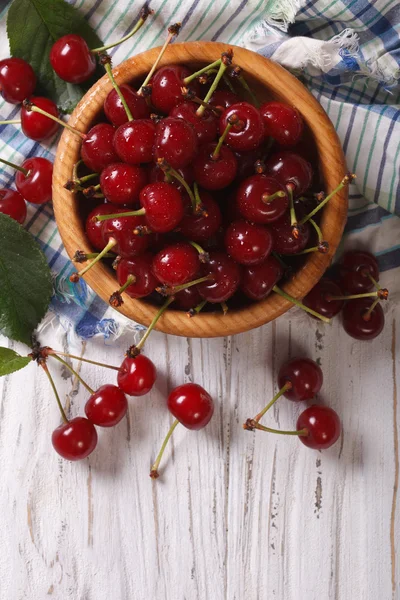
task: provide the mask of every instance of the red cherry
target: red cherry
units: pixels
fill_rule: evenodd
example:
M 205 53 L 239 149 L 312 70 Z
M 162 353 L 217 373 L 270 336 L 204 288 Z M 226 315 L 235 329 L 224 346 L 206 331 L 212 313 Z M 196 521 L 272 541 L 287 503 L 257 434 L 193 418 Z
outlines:
M 209 104 L 216 107 L 224 109 L 228 108 L 234 104 L 239 103 L 240 99 L 238 95 L 228 90 L 217 90 L 213 94 L 209 100 Z
M 186 67 L 182 65 L 168 65 L 157 70 L 154 75 L 151 82 L 151 102 L 158 111 L 167 114 L 178 104 L 184 101 L 182 93 L 182 87 L 187 87 L 191 89 L 198 95 L 200 91 L 199 83 L 195 80 L 186 86 L 183 80 L 187 77 L 191 75 L 191 71 Z
M 156 127 L 156 133 L 154 143 L 154 159 L 164 159 L 173 169 L 182 168 L 190 164 L 193 160 L 197 153 L 198 147 L 197 134 L 192 124 L 179 118 L 166 117 L 159 122 Z
M 240 220 L 230 224 L 226 231 L 225 238 L 225 246 L 228 253 L 236 262 L 245 265 L 253 265 L 262 263 L 267 258 L 271 251 L 272 247 L 272 237 L 268 229 L 262 226 L 253 224 Z
M 168 408 L 174 417 L 187 428 L 193 430 L 199 430 L 206 426 L 209 422 L 213 415 L 214 409 L 214 403 L 209 393 L 199 385 L 194 383 L 189 383 L 176 387 L 170 394 L 168 398 Z
M 147 253 L 128 259 L 124 258 L 119 261 L 117 267 L 117 279 L 120 286 L 124 286 L 130 274 L 135 277 L 134 282 L 127 287 L 125 291 L 126 294 L 133 298 L 139 298 L 147 296 L 154 291 L 159 282 L 153 274 L 152 269 L 152 264 L 153 258 L 151 254 Z
M 218 190 L 227 187 L 235 178 L 237 171 L 237 161 L 233 152 L 227 146 L 221 146 L 218 156 L 214 157 L 213 154 L 217 146 L 217 142 L 211 142 L 201 147 L 193 163 L 195 179 L 199 185 L 208 190 Z
M 48 117 L 36 112 L 28 110 L 23 106 L 20 114 L 22 130 L 25 136 L 36 141 L 42 141 L 52 136 L 57 132 L 59 125 Z M 35 106 L 58 118 L 59 116 L 58 110 L 56 104 L 49 99 L 44 97 L 31 97 L 30 100 Z
M 96 61 L 86 42 L 80 35 L 72 34 L 67 34 L 56 41 L 53 45 L 50 51 L 50 62 L 53 69 L 61 79 L 70 83 L 78 84 L 88 80 L 94 74 L 96 67 Z
M 235 293 L 239 286 L 241 278 L 241 272 L 240 268 L 232 259 L 222 252 L 211 251 L 209 263 L 201 265 L 201 276 L 213 275 L 211 280 L 198 284 L 198 290 L 203 299 L 211 303 L 220 303 L 226 301 Z
M 167 246 L 160 251 L 153 259 L 153 272 L 156 278 L 163 284 L 170 286 L 175 286 L 183 284 L 194 279 L 200 267 L 200 263 L 198 251 L 190 244 L 184 242 L 180 242 L 175 244 Z
M 332 318 L 340 312 L 344 305 L 344 301 L 340 300 L 328 300 L 329 296 L 342 296 L 343 293 L 336 283 L 326 278 L 324 278 L 319 281 L 305 297 L 302 302 L 306 306 L 328 318 Z
M 129 258 L 144 253 L 147 249 L 151 241 L 151 235 L 145 235 L 141 236 L 134 233 L 137 228 L 145 226 L 147 220 L 142 216 L 121 216 L 112 219 L 104 220 L 102 224 L 103 247 L 112 239 L 116 239 L 117 243 L 111 250 L 125 258 Z M 123 213 L 126 209 L 118 207 L 114 209 L 112 214 L 119 213 Z
M 151 112 L 144 96 L 140 95 L 130 86 L 126 84 L 121 84 L 119 88 L 127 104 L 134 119 L 148 119 Z M 118 127 L 128 121 L 128 118 L 124 107 L 118 94 L 114 88 L 109 93 L 104 102 L 104 111 L 107 118 L 114 126 Z
M 196 113 L 199 107 L 197 103 L 186 101 L 179 104 L 172 109 L 169 114 L 170 117 L 179 118 L 184 120 L 193 126 L 198 138 L 198 143 L 202 144 L 213 141 L 217 137 L 218 122 L 217 118 L 211 111 L 206 110 L 200 118 Z
M 105 203 L 98 206 L 91 211 L 88 216 L 85 223 L 85 231 L 91 245 L 97 250 L 102 250 L 104 246 L 104 242 L 102 232 L 103 221 L 97 221 L 95 217 L 106 214 L 111 214 L 115 213 L 116 207 L 110 204 Z
M 289 200 L 285 188 L 276 179 L 260 174 L 256 174 L 246 179 L 241 183 L 237 193 L 236 200 L 239 211 L 244 218 L 256 223 L 263 224 L 267 224 L 278 220 L 286 211 L 289 204 Z
M 339 438 L 341 431 L 341 427 L 340 420 L 336 412 L 327 406 L 313 405 L 301 413 L 297 421 L 296 429 L 299 430 L 307 429 L 307 435 L 298 436 L 301 442 L 310 448 L 315 449 L 326 449 L 333 445 Z
M 51 200 L 52 196 L 52 186 L 53 164 L 47 159 L 40 157 L 27 158 L 20 166 L 28 172 L 26 175 L 21 171 L 17 171 L 15 179 L 16 186 L 21 195 L 28 201 L 35 204 L 43 204 Z
M 12 218 L 21 224 L 23 224 L 26 218 L 27 210 L 25 202 L 21 194 L 16 191 L 9 189 L 0 189 L 0 213 L 5 214 Z
M 310 187 L 312 178 L 312 169 L 310 164 L 300 156 L 292 152 L 284 151 L 273 154 L 265 163 L 266 174 L 276 178 L 282 185 L 286 187 L 290 185 L 295 195 L 301 195 Z
M 308 222 L 303 225 L 298 225 L 296 237 L 292 228 L 289 217 L 285 216 L 281 219 L 273 223 L 270 229 L 273 239 L 273 249 L 276 253 L 284 255 L 289 255 L 298 253 L 305 249 L 308 243 L 310 236 L 310 227 Z
M 267 150 L 261 144 L 261 146 L 252 151 L 243 153 L 235 151 L 234 153 L 236 158 L 238 167 L 237 174 L 237 179 L 241 181 L 255 174 L 256 170 L 255 166 L 257 161 L 263 160 L 266 154 L 267 154 Z
M 77 417 L 65 423 L 62 424 L 53 431 L 52 438 L 52 444 L 57 453 L 67 460 L 74 461 L 86 458 L 95 448 L 97 444 L 97 433 L 93 424 L 87 419 L 83 417 Z
M 99 123 L 90 129 L 82 143 L 81 152 L 81 157 L 87 167 L 92 171 L 100 173 L 104 168 L 110 164 L 118 162 L 119 158 L 113 147 L 113 140 L 115 132 L 115 128 L 111 125 L 106 123 Z
M 121 369 L 118 373 L 117 379 L 118 385 L 123 392 L 131 396 L 141 396 L 150 392 L 156 380 L 157 374 L 156 367 L 152 361 L 142 354 L 140 354 L 134 358 L 127 356 L 121 364 Z
M 180 223 L 178 228 L 182 235 L 189 239 L 198 243 L 201 243 L 211 238 L 217 233 L 222 221 L 221 213 L 218 205 L 208 193 L 201 189 L 199 193 L 205 212 L 205 214 L 196 215 L 191 209 L 188 210 Z
M 92 394 L 86 403 L 85 408 L 86 415 L 89 420 L 96 425 L 103 427 L 112 427 L 119 423 L 126 413 L 128 408 L 127 398 L 118 386 L 107 384 L 102 386 Z
M 102 192 L 108 201 L 118 205 L 132 205 L 138 202 L 141 189 L 147 184 L 147 174 L 145 169 L 136 165 L 132 165 L 121 163 L 115 163 L 107 166 L 102 172 L 100 176 L 100 184 Z
M 160 233 L 164 233 L 175 229 L 184 216 L 184 207 L 181 193 L 172 184 L 160 182 L 158 183 L 149 184 L 143 188 L 140 194 L 140 201 L 141 205 L 146 211 L 145 217 L 148 225 L 154 232 Z
M 119 126 L 115 133 L 113 142 L 115 150 L 120 160 L 129 164 L 138 164 L 151 162 L 153 158 L 153 148 L 155 140 L 156 127 L 152 120 L 148 119 L 142 119 L 134 121 L 130 121 Z
M 241 285 L 241 289 L 245 295 L 253 300 L 262 300 L 268 296 L 276 284 L 283 277 L 283 269 L 280 263 L 275 257 L 270 255 L 263 263 L 256 265 L 249 266 L 243 269 Z
M 284 396 L 288 399 L 294 401 L 304 401 L 312 399 L 321 389 L 323 381 L 323 374 L 321 369 L 315 361 L 307 358 L 295 358 L 288 361 L 281 366 L 278 376 L 278 383 L 280 390 L 289 382 L 292 386 L 284 392 Z
M 348 301 L 343 309 L 343 326 L 346 332 L 352 337 L 359 340 L 370 340 L 375 338 L 382 332 L 385 321 L 384 315 L 380 302 L 375 306 L 368 317 L 368 311 L 373 303 L 373 299 L 367 298 L 361 298 Z
M 303 128 L 303 121 L 301 116 L 296 108 L 279 102 L 268 102 L 261 105 L 260 110 L 265 126 L 265 135 L 270 136 L 276 140 L 279 145 L 286 147 L 295 145 L 299 140 L 302 134 Z
M 374 285 L 369 276 L 370 274 L 375 281 L 379 281 L 379 267 L 376 258 L 369 252 L 356 250 L 347 252 L 342 257 L 339 266 L 339 277 L 341 287 L 350 294 L 356 294 L 369 292 L 373 289 Z
M 252 150 L 258 147 L 262 143 L 264 136 L 264 127 L 263 120 L 257 108 L 246 102 L 241 102 L 232 105 L 223 112 L 220 118 L 219 128 L 221 136 L 222 135 L 229 121 L 230 117 L 236 116 L 240 121 L 231 128 L 225 139 L 226 144 L 235 150 L 243 152 Z
M 196 307 L 203 300 L 199 293 L 196 286 L 192 286 L 182 290 L 174 295 L 175 299 L 173 304 L 174 308 L 184 311 L 188 311 Z
M 150 168 L 149 173 L 149 183 L 164 182 L 169 182 L 182 192 L 184 188 L 180 181 L 172 177 L 169 179 L 165 172 L 156 164 L 152 164 Z M 183 168 L 176 169 L 179 175 L 184 179 L 186 183 L 191 187 L 194 182 L 194 177 L 192 165 L 188 165 Z
M 14 57 L 4 59 L 0 61 L 0 92 L 5 101 L 14 104 L 22 103 L 25 99 L 31 96 L 34 91 L 36 83 L 36 77 L 32 68 L 27 62 L 19 58 Z

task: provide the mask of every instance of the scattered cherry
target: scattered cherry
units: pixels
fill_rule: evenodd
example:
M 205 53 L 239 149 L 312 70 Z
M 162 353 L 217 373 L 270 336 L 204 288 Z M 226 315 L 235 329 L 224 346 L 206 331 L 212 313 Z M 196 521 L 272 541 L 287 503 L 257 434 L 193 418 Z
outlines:
M 303 131 L 303 121 L 301 116 L 296 108 L 280 102 L 268 102 L 261 105 L 260 112 L 263 118 L 265 129 L 265 135 L 270 136 L 276 140 L 280 146 L 286 147 L 295 145 L 299 140 Z
M 91 421 L 83 417 L 75 417 L 74 419 L 62 424 L 53 431 L 52 438 L 52 444 L 57 453 L 67 460 L 74 461 L 80 460 L 86 458 L 95 448 L 97 444 L 97 433 L 95 428 Z
M 157 374 L 156 368 L 153 362 L 148 358 L 142 354 L 140 354 L 134 358 L 130 357 L 128 351 L 128 355 L 123 361 L 119 372 L 117 378 L 119 388 L 126 394 L 133 396 L 141 396 L 150 392 L 156 380 Z
M 16 187 L 22 196 L 28 201 L 35 204 L 43 204 L 50 201 L 52 197 L 52 186 L 53 164 L 45 158 L 41 157 L 34 157 L 26 159 L 20 167 L 27 173 L 17 169 L 15 180 Z
M 278 384 L 281 389 L 289 382 L 291 386 L 283 393 L 286 398 L 293 401 L 304 401 L 312 399 L 321 389 L 323 381 L 323 374 L 321 369 L 315 361 L 307 358 L 294 358 L 283 364 L 279 370 L 278 379 Z
M 359 340 L 370 340 L 375 338 L 382 332 L 385 321 L 384 314 L 380 303 L 376 303 L 370 298 L 359 298 L 346 303 L 343 309 L 343 326 L 346 332 L 352 337 Z M 374 308 L 369 312 L 373 304 L 375 304 Z
M 80 35 L 72 34 L 68 34 L 58 39 L 53 45 L 50 51 L 50 62 L 53 69 L 61 79 L 70 83 L 78 84 L 88 80 L 94 74 L 96 67 L 96 61 L 86 42 Z
M 199 430 L 206 426 L 209 422 L 213 415 L 214 409 L 214 403 L 209 393 L 204 388 L 197 384 L 193 383 L 187 383 L 175 388 L 170 394 L 168 398 L 168 408 L 174 417 L 187 428 L 193 430 Z
M 36 141 L 42 141 L 52 136 L 57 132 L 59 125 L 48 117 L 36 112 L 34 112 L 22 106 L 21 113 L 21 124 L 22 130 L 25 136 Z M 44 97 L 31 97 L 30 100 L 34 105 L 57 118 L 59 117 L 57 105 L 51 100 Z
M 332 318 L 340 312 L 344 305 L 344 300 L 339 300 L 329 299 L 330 296 L 342 296 L 343 292 L 335 282 L 327 278 L 322 278 L 303 299 L 303 304 L 317 312 L 328 318 Z
M 24 60 L 20 58 L 12 57 L 0 60 L 0 92 L 5 101 L 14 104 L 18 104 L 33 94 L 36 83 L 36 76 L 31 66 Z
M 88 419 L 96 425 L 103 427 L 111 427 L 120 422 L 127 412 L 128 406 L 126 396 L 120 388 L 114 385 L 107 384 L 102 386 L 92 394 L 86 403 L 85 408 L 85 412 Z
M 300 431 L 303 430 L 307 431 L 306 435 L 299 435 L 299 438 L 302 443 L 310 448 L 319 450 L 331 447 L 339 438 L 341 431 L 341 427 L 340 420 L 336 412 L 330 407 L 318 405 L 312 405 L 301 413 L 297 421 L 296 429 Z
M 373 289 L 374 284 L 370 276 L 377 282 L 379 279 L 379 267 L 376 258 L 370 253 L 365 251 L 355 250 L 346 252 L 341 259 L 339 265 L 339 282 L 342 288 L 351 294 L 356 294 L 368 292 Z
M 26 218 L 27 214 L 27 208 L 24 199 L 20 193 L 16 191 L 9 189 L 0 189 L 0 213 L 5 214 L 12 218 L 21 224 L 23 224 Z

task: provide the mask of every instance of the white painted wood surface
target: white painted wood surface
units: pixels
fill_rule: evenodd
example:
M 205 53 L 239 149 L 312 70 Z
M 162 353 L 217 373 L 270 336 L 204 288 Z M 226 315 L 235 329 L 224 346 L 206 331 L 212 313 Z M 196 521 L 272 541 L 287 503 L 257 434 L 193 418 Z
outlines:
M 60 423 L 59 414 L 45 375 L 32 363 L 24 372 L 0 379 L 0 541 L 0 600 L 39 600 L 49 597 L 61 600 L 388 600 L 400 598 L 400 501 L 396 498 L 399 473 L 399 411 L 396 393 L 400 371 L 398 343 L 400 324 L 394 304 L 387 314 L 385 333 L 371 343 L 359 343 L 345 335 L 338 320 L 326 327 L 296 312 L 256 331 L 227 339 L 189 340 L 153 334 L 145 350 L 160 370 L 156 390 L 146 397 L 130 401 L 129 417 L 112 430 L 100 431 L 98 450 L 87 460 L 75 464 L 62 461 L 51 449 L 51 431 Z M 339 443 L 322 454 L 305 448 L 297 439 L 243 431 L 241 426 L 246 417 L 253 416 L 273 394 L 276 371 L 286 358 L 303 353 L 321 361 L 325 379 L 320 399 L 336 409 L 342 417 L 344 433 Z M 197 433 L 178 427 L 164 461 L 160 480 L 153 482 L 147 474 L 170 421 L 165 402 L 168 389 L 185 381 L 194 381 L 205 386 L 216 399 L 215 417 L 207 428 Z M 55 364 L 52 368 L 71 415 L 82 412 L 87 393 Z M 85 356 L 117 364 L 130 340 L 125 337 L 112 346 L 98 338 L 87 343 Z M 267 420 L 273 427 L 292 428 L 300 408 L 282 399 Z M 82 373 L 93 387 L 115 379 L 113 372 L 82 365 Z M 41 341 L 59 349 L 78 352 L 83 349 L 48 330 Z M 20 349 L 3 338 L 0 343 Z M 390 274 L 385 274 L 384 283 L 390 283 Z

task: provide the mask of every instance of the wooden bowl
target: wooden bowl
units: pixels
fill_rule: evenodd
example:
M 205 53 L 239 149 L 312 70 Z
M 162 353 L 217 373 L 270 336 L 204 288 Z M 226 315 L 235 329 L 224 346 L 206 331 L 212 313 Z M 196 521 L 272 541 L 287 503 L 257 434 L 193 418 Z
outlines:
M 339 140 L 331 122 L 322 108 L 301 82 L 279 65 L 251 51 L 214 42 L 189 42 L 169 45 L 159 65 L 178 63 L 199 68 L 214 61 L 227 48 L 232 47 L 234 51 L 234 62 L 242 67 L 250 84 L 262 99 L 276 99 L 296 107 L 302 115 L 308 130 L 308 138 L 315 146 L 318 158 L 320 173 L 326 190 L 332 190 L 339 184 L 346 171 L 344 157 Z M 184 312 L 168 309 L 158 322 L 157 329 L 170 334 L 191 337 L 212 337 L 229 335 L 249 330 L 271 321 L 290 309 L 293 304 L 273 293 L 264 300 L 246 307 L 229 310 L 225 316 L 220 313 L 201 313 L 191 320 Z M 58 146 L 54 167 L 53 186 L 53 198 L 56 221 L 67 252 L 71 258 L 77 249 L 88 252 L 93 251 L 86 237 L 76 195 L 64 189 L 63 185 L 71 176 L 73 166 L 80 158 L 80 139 L 65 129 Z M 347 215 L 347 190 L 343 189 L 331 199 L 323 211 L 321 222 L 323 237 L 330 245 L 328 254 L 311 253 L 303 265 L 283 287 L 284 291 L 298 299 L 302 299 L 321 277 L 329 265 L 341 238 Z M 101 114 L 104 101 L 112 87 L 108 77 L 104 75 L 85 95 L 72 114 L 69 123 L 85 133 Z M 144 79 L 155 60 L 159 49 L 155 48 L 129 59 L 113 70 L 116 81 L 120 84 Z M 117 287 L 115 275 L 105 264 L 98 264 L 84 276 L 87 283 L 106 302 Z M 118 310 L 131 319 L 146 326 L 150 323 L 157 310 L 155 306 L 141 300 L 133 300 L 124 294 L 124 304 Z

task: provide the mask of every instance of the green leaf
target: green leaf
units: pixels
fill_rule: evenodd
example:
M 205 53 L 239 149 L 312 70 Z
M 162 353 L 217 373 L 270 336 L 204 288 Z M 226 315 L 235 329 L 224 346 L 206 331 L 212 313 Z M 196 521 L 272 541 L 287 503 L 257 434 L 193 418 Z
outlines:
M 14 0 L 8 12 L 7 19 L 7 31 L 9 39 L 11 55 L 22 58 L 31 64 L 38 78 L 38 84 L 36 90 L 37 95 L 43 95 L 48 96 L 59 105 L 64 112 L 70 112 L 94 81 L 105 73 L 99 66 L 93 78 L 82 86 L 70 84 L 60 79 L 55 73 L 51 66 L 49 59 L 50 50 L 54 42 L 64 35 L 71 33 L 79 34 L 85 39 L 91 49 L 103 46 L 102 42 L 79 11 L 63 0 Z
M 15 221 L 6 215 L 0 213 L 0 331 L 8 337 L 30 345 L 32 333 L 46 313 L 53 291 L 51 273 L 44 254 L 32 236 Z
M 14 351 L 8 348 L 0 347 L 0 376 L 4 376 L 19 370 L 23 368 L 28 365 L 32 361 L 30 357 L 26 357 L 20 355 Z

